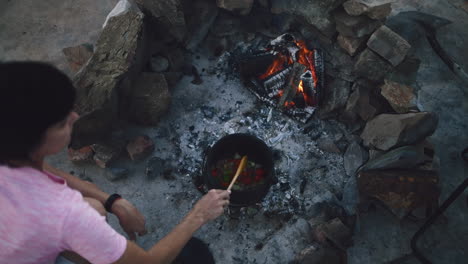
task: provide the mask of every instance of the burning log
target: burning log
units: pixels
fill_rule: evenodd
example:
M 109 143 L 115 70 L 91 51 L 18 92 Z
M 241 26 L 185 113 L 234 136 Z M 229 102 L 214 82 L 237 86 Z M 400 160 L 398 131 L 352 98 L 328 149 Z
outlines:
M 279 101 L 278 106 L 281 107 L 287 106 L 290 101 L 292 101 L 297 92 L 301 80 L 301 76 L 306 70 L 306 66 L 303 65 L 299 63 L 295 62 L 292 67 L 291 72 L 289 76 L 289 78 L 284 87 L 284 91 Z
M 288 54 L 295 62 L 296 60 L 296 55 L 299 50 L 300 50 L 296 43 L 296 40 L 294 36 L 290 34 L 287 33 L 282 35 L 271 41 L 269 46 L 266 48 L 268 48 L 272 50 L 274 54 L 280 53 L 281 54 Z
M 314 96 L 316 93 L 316 86 L 315 86 L 311 71 L 309 70 L 302 74 L 301 76 L 301 80 L 303 84 L 304 93 L 308 96 Z
M 292 67 L 287 67 L 287 68 L 272 76 L 264 81 L 263 85 L 268 92 L 268 96 L 271 98 L 277 95 L 282 88 L 286 83 L 288 79 L 287 77 L 288 77 L 292 69 Z
M 323 54 L 320 50 L 308 48 L 305 41 L 296 39 L 293 34 L 283 34 L 270 42 L 266 47 L 259 49 L 257 46 L 252 48 L 257 50 L 246 56 L 241 56 L 240 70 L 244 80 L 248 80 L 249 88 L 258 98 L 272 106 L 280 108 L 284 113 L 293 117 L 302 122 L 306 122 L 313 114 L 316 109 L 319 105 L 322 92 L 324 85 L 324 58 Z

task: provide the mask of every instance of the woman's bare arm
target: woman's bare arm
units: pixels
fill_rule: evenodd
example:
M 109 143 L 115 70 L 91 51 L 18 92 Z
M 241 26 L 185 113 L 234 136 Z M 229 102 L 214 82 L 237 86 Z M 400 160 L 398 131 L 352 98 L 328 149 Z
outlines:
M 183 220 L 167 235 L 150 249 L 146 251 L 142 249 L 132 242 L 130 241 L 127 242 L 127 248 L 123 256 L 114 264 L 129 264 L 133 263 L 154 264 L 168 264 L 172 262 L 180 252 L 183 247 L 192 236 L 194 232 L 207 222 L 216 218 L 222 214 L 229 201 L 229 192 L 224 190 L 211 190 L 200 200 Z
M 119 220 L 119 222 L 123 229 L 131 240 L 136 240 L 136 234 L 141 235 L 139 236 L 146 234 L 145 223 L 145 218 L 137 209 L 134 205 L 125 199 L 119 199 L 112 204 L 111 212 L 115 214 Z M 90 182 L 82 180 L 70 174 L 55 168 L 44 162 L 43 165 L 43 169 L 66 180 L 68 186 L 80 192 L 83 197 L 88 197 L 93 198 L 104 204 L 110 195 L 102 190 L 94 184 Z

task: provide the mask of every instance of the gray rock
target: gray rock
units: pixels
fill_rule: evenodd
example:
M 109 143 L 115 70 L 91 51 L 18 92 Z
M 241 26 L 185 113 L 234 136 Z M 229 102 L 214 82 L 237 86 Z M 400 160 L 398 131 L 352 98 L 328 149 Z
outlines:
M 217 6 L 220 8 L 227 9 L 225 10 L 237 12 L 242 15 L 246 15 L 249 14 L 252 8 L 254 0 L 216 0 Z
M 71 144 L 74 149 L 93 144 L 110 134 L 113 125 L 117 119 L 119 100 L 117 91 L 123 83 L 131 83 L 137 72 L 141 71 L 148 57 L 145 43 L 148 39 L 144 33 L 143 20 L 144 14 L 133 9 L 119 15 L 111 17 L 102 32 L 95 46 L 95 51 L 85 68 L 78 72 L 73 81 L 74 85 L 77 89 L 76 111 L 82 116 L 74 125 L 74 131 Z
M 370 149 L 369 152 L 369 160 L 372 160 L 377 158 L 383 155 L 384 153 L 385 155 L 385 151 L 383 151 L 375 149 Z
M 331 153 L 341 153 L 340 149 L 339 149 L 333 141 L 334 140 L 328 139 L 319 139 L 318 143 L 317 145 L 320 150 Z
M 387 27 L 388 26 L 383 25 L 372 34 L 367 43 L 368 47 L 386 59 L 394 66 L 396 66 L 402 62 L 410 49 L 411 45 L 403 38 L 399 35 Z
M 92 160 L 94 153 L 94 152 L 91 147 L 92 146 L 86 146 L 76 150 L 70 148 L 69 147 L 67 152 L 69 160 L 73 162 L 81 162 L 88 161 Z
M 111 162 L 115 161 L 120 155 L 122 152 L 123 147 L 119 144 L 106 143 L 102 144 L 95 144 L 91 145 L 91 147 L 95 154 L 94 154 L 93 158 L 97 165 L 102 168 L 107 168 Z
M 354 63 L 354 59 L 346 52 L 336 43 L 332 44 L 326 46 L 326 50 L 329 56 L 325 56 L 325 67 L 327 75 L 337 78 L 342 79 L 349 82 L 353 82 L 356 80 L 356 76 L 354 73 L 354 69 L 353 67 Z
M 141 73 L 140 78 L 136 81 L 134 91 L 132 95 L 129 112 L 130 114 L 129 119 L 137 123 L 144 125 L 156 125 L 159 121 L 161 117 L 167 110 L 170 104 L 171 98 L 166 81 L 163 74 L 153 73 Z
M 321 107 L 319 108 L 318 113 L 320 118 L 326 118 L 331 116 L 344 108 L 347 102 L 351 87 L 351 83 L 347 81 L 337 78 L 327 78 L 326 84 L 328 84 L 324 92 L 323 102 Z
M 359 202 L 359 196 L 356 177 L 354 176 L 350 176 L 343 189 L 343 197 L 341 201 L 339 201 L 340 207 L 341 205 L 348 215 L 354 215 L 356 214 L 357 206 Z
M 359 76 L 370 79 L 371 80 L 378 81 L 384 78 L 386 74 L 390 73 L 393 67 L 386 61 L 380 57 L 368 48 L 360 54 L 354 66 L 355 73 Z
M 310 24 L 314 26 L 327 37 L 330 37 L 336 32 L 332 18 L 329 14 L 331 10 L 335 9 L 345 1 L 343 0 L 318 0 L 316 1 L 300 0 L 285 1 L 281 0 L 271 0 L 271 12 L 275 14 L 286 13 L 299 16 L 303 18 Z
M 370 7 L 364 14 L 373 19 L 384 19 L 392 12 L 391 3 L 386 3 L 386 4 Z
M 180 1 L 181 0 L 166 0 L 162 1 L 148 0 L 135 0 L 138 5 L 147 11 L 167 28 L 167 32 L 175 37 L 178 41 L 182 41 L 186 34 L 187 30 L 184 15 Z
M 158 55 L 156 55 L 151 57 L 150 62 L 151 66 L 151 70 L 154 72 L 162 72 L 166 71 L 169 67 L 169 61 L 165 57 Z
M 357 0 L 349 0 L 344 3 L 343 2 L 343 7 L 348 14 L 352 16 L 358 16 L 364 14 L 369 8 L 367 4 L 361 1 Z
M 322 224 L 315 228 L 314 233 L 318 231 L 318 232 L 322 234 L 328 239 L 337 247 L 342 250 L 346 250 L 352 243 L 352 231 L 346 226 L 343 223 L 339 218 L 334 218 L 326 223 Z
M 373 34 L 371 33 L 376 29 L 381 25 L 381 21 L 371 19 L 365 16 L 352 16 L 348 14 L 343 10 L 339 10 L 335 12 L 334 11 L 334 15 L 336 23 L 336 28 L 338 32 L 344 36 L 358 38 L 368 35 Z
M 338 43 L 350 56 L 354 56 L 360 49 L 364 47 L 365 42 L 366 38 L 365 37 L 359 38 L 357 38 L 347 37 L 340 34 L 337 39 Z
M 129 141 L 126 147 L 127 152 L 132 160 L 136 160 L 145 158 L 153 152 L 155 148 L 153 140 L 148 136 L 146 135 L 141 135 Z
M 349 176 L 354 176 L 357 169 L 367 161 L 369 157 L 368 152 L 363 148 L 356 142 L 352 142 L 348 147 L 344 155 L 344 165 L 346 173 Z
M 191 8 L 190 12 L 190 16 L 188 16 L 187 24 L 188 30 L 188 36 L 185 45 L 188 50 L 194 51 L 198 46 L 206 37 L 209 31 L 216 19 L 219 13 L 219 9 L 213 1 L 194 1 Z M 222 1 L 217 1 L 218 3 Z
M 362 167 L 362 170 L 384 169 L 407 168 L 413 168 L 422 163 L 426 160 L 422 146 L 405 146 L 393 150 L 386 153 L 370 161 Z
M 412 110 L 417 110 L 416 97 L 414 93 L 414 89 L 410 86 L 391 81 L 386 79 L 385 84 L 381 86 L 381 93 L 390 104 L 395 111 L 399 113 L 406 113 Z
M 325 263 L 330 264 L 338 264 L 342 263 L 341 259 L 339 255 L 340 254 L 339 250 L 329 246 L 316 245 L 312 245 L 304 249 L 297 255 L 295 259 L 294 264 L 321 264 Z
M 374 106 L 370 104 L 370 97 L 369 93 L 371 88 L 365 85 L 362 85 L 358 82 L 354 82 L 352 89 L 353 91 L 349 97 L 346 106 L 345 110 L 343 114 L 344 119 L 348 121 L 355 121 L 358 116 L 363 120 L 366 121 L 374 117 L 377 112 L 377 110 Z
M 387 17 L 391 12 L 391 4 L 388 0 L 387 3 L 380 3 L 383 1 L 378 1 L 356 0 L 350 0 L 342 4 L 346 12 L 351 15 L 356 16 L 363 14 L 373 19 L 383 19 Z
M 438 119 L 434 113 L 424 112 L 419 113 L 397 114 L 382 114 L 369 121 L 361 135 L 364 141 L 364 145 L 368 147 L 374 147 L 381 150 L 388 150 L 395 147 L 412 144 L 422 140 L 433 133 L 437 127 Z

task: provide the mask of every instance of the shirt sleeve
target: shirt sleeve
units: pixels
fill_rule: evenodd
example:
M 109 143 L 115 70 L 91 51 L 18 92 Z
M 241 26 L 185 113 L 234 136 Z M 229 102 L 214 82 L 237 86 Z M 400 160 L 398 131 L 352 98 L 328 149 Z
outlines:
M 75 192 L 67 203 L 70 209 L 67 216 L 65 217 L 62 229 L 62 239 L 64 249 L 74 252 L 78 254 L 90 262 L 96 264 L 108 264 L 113 263 L 120 259 L 126 249 L 127 243 L 126 238 L 118 233 L 105 221 L 105 217 L 101 215 L 86 202 L 78 192 L 74 191 Z

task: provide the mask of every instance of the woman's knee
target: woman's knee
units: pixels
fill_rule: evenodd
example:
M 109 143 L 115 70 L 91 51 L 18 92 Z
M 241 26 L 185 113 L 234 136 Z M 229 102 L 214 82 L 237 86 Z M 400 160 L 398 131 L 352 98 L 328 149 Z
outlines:
M 91 207 L 95 209 L 97 212 L 103 216 L 106 216 L 107 213 L 103 205 L 97 200 L 93 198 L 85 197 L 84 196 L 84 200 L 89 203 Z

